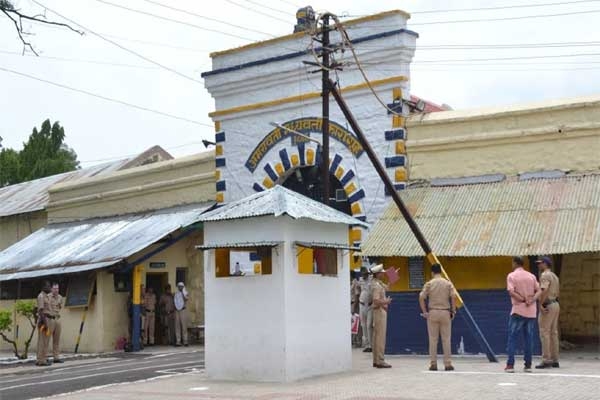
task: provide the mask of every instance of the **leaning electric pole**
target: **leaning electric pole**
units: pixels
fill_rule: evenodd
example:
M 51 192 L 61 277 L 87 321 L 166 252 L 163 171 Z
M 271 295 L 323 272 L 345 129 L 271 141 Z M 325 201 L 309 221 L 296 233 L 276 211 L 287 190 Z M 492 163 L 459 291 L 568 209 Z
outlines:
M 322 158 L 321 163 L 322 173 L 323 203 L 329 205 L 330 193 L 329 162 L 329 105 L 330 83 L 329 73 L 330 65 L 330 52 L 329 21 L 330 17 L 329 14 L 324 14 L 322 18 L 322 68 L 322 131 L 323 135 L 322 140 Z

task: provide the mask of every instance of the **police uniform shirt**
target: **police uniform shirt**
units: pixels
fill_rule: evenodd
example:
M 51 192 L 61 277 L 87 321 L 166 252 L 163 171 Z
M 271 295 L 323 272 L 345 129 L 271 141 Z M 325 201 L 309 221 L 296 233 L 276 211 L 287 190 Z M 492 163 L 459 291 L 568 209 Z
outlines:
M 377 279 L 373 279 L 372 284 L 372 300 L 374 303 L 377 299 L 378 300 L 383 302 L 386 298 L 386 287 L 384 283 Z M 387 307 L 383 306 L 376 306 L 373 303 L 373 307 L 376 309 L 387 309 Z
M 372 281 L 370 280 L 361 278 L 359 282 L 361 290 L 360 293 L 359 302 L 363 305 L 370 305 L 372 302 L 372 287 L 371 289 Z
M 148 311 L 153 311 L 155 310 L 156 302 L 156 296 L 154 293 L 150 293 L 146 292 L 144 296 L 144 308 Z
M 51 293 L 49 294 L 48 295 L 49 305 L 49 309 L 48 311 L 49 315 L 53 316 L 57 318 L 59 317 L 61 309 L 62 309 L 63 305 L 63 297 L 59 294 L 54 295 Z
M 50 314 L 50 312 L 49 295 L 43 291 L 41 291 L 37 298 L 37 303 L 38 315 L 46 315 Z
M 440 276 L 436 276 L 425 284 L 419 296 L 424 299 L 429 299 L 428 308 L 431 310 L 437 309 L 438 310 L 448 310 L 451 308 L 450 303 L 450 298 L 456 295 L 455 289 L 452 283 Z
M 559 296 L 559 279 L 555 273 L 550 270 L 545 270 L 542 274 L 540 278 L 540 286 L 542 290 L 547 291 L 547 300 L 551 301 L 556 300 Z

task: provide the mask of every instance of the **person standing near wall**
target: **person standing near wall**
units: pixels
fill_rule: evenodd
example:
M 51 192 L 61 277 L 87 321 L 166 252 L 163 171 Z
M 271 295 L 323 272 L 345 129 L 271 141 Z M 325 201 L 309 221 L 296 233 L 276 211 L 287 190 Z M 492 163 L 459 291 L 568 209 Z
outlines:
M 54 329 L 51 331 L 52 339 L 53 363 L 61 363 L 65 362 L 60 357 L 60 341 L 61 331 L 60 312 L 63 306 L 63 297 L 59 293 L 59 283 L 53 282 L 51 289 L 51 293 L 48 295 L 49 299 L 49 318 L 54 320 Z
M 37 297 L 37 314 L 38 320 L 37 324 L 38 334 L 37 351 L 36 366 L 49 366 L 52 364 L 47 359 L 47 353 L 50 336 L 54 326 L 54 320 L 48 317 L 50 314 L 50 306 L 49 295 L 51 290 L 50 282 L 44 282 L 42 290 Z
M 514 373 L 515 352 L 516 342 L 520 334 L 524 334 L 525 338 L 524 351 L 524 372 L 531 372 L 533 347 L 533 341 L 534 329 L 537 313 L 536 301 L 540 291 L 540 287 L 535 276 L 524 269 L 524 262 L 522 257 L 513 257 L 512 265 L 513 271 L 507 277 L 507 289 L 511 299 L 512 307 L 509 320 L 507 349 L 508 357 L 505 372 Z
M 155 341 L 155 323 L 156 301 L 156 296 L 153 291 L 154 288 L 148 287 L 145 294 L 144 293 L 143 302 L 144 310 L 146 315 L 143 328 L 144 332 L 143 336 L 147 341 L 149 346 L 153 346 Z
M 372 281 L 371 276 L 367 267 L 361 267 L 361 277 L 359 281 L 360 290 L 359 303 L 360 320 L 362 328 L 362 343 L 364 347 L 364 352 L 372 352 L 372 327 L 373 323 L 372 304 L 372 287 L 371 289 Z
M 171 291 L 171 285 L 167 285 L 165 288 L 165 292 L 161 295 L 159 302 L 159 307 L 163 329 L 163 330 L 166 335 L 166 339 L 165 341 L 171 345 L 175 345 L 175 329 L 174 331 L 175 324 L 174 320 L 175 314 L 175 307 L 174 302 L 173 295 Z
M 536 262 L 541 271 L 540 284 L 541 293 L 539 297 L 540 309 L 539 318 L 538 322 L 542 347 L 542 363 L 536 366 L 536 369 L 555 368 L 559 368 L 559 342 L 558 325 L 560 310 L 560 306 L 558 302 L 560 284 L 559 279 L 555 273 L 551 270 L 552 264 L 550 257 L 541 257 Z
M 176 342 L 175 346 L 182 346 L 180 345 L 188 346 L 188 314 L 186 308 L 186 304 L 188 300 L 188 293 L 183 282 L 179 282 L 177 285 L 178 289 L 174 296 L 175 314 L 175 326 Z
M 387 311 L 388 307 L 391 302 L 391 298 L 385 296 L 387 287 L 382 281 L 385 274 L 383 264 L 379 264 L 371 269 L 375 277 L 372 282 L 372 287 L 373 301 L 372 305 L 373 309 L 373 335 L 372 339 L 373 357 L 373 367 L 380 368 L 391 368 L 391 365 L 387 364 L 384 357 L 386 339 L 387 317 Z
M 430 371 L 437 371 L 437 358 L 438 340 L 441 334 L 445 371 L 454 371 L 451 361 L 451 330 L 452 320 L 456 312 L 456 292 L 452 283 L 442 277 L 440 264 L 433 264 L 431 268 L 433 278 L 425 284 L 419 296 L 419 302 L 423 317 L 427 320 L 427 326 L 429 338 Z M 426 306 L 425 302 L 428 298 L 428 305 Z

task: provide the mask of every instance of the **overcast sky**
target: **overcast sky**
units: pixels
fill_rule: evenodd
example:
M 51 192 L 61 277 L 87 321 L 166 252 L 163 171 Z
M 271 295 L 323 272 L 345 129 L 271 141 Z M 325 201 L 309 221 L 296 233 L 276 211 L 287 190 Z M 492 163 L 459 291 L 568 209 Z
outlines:
M 88 33 L 82 36 L 68 30 L 36 24 L 24 25 L 31 34 L 28 38 L 42 57 L 21 56 L 22 47 L 11 21 L 0 13 L 0 134 L 3 146 L 20 149 L 32 130 L 47 118 L 60 121 L 65 128 L 67 144 L 76 150 L 83 167 L 137 153 L 158 144 L 177 157 L 205 150 L 200 140 L 214 137 L 208 113 L 214 109 L 214 102 L 202 84 L 164 70 Z M 457 109 L 510 104 L 600 93 L 600 1 L 576 1 L 538 0 L 531 2 L 512 0 L 466 1 L 314 0 L 309 2 L 317 11 L 325 9 L 339 15 L 364 15 L 400 8 L 412 14 L 408 27 L 419 33 L 416 55 L 411 68 L 411 93 L 439 103 L 446 103 Z M 200 72 L 210 70 L 209 52 L 234 47 L 271 37 L 255 31 L 276 35 L 292 33 L 297 6 L 307 5 L 297 0 L 220 0 L 214 1 L 154 0 L 189 12 L 170 11 L 144 0 L 36 0 L 49 8 L 129 49 L 200 81 Z M 96 94 L 206 124 L 200 125 L 146 112 L 67 90 L 2 70 L 7 69 Z M 119 8 L 106 2 L 156 14 L 231 35 L 223 34 L 165 21 Z M 25 13 L 36 14 L 44 11 L 31 0 L 13 0 L 14 4 Z M 430 12 L 425 11 L 502 7 L 524 4 L 547 4 L 539 7 L 509 7 L 491 10 Z M 241 29 L 202 19 L 189 13 L 222 20 L 248 29 Z M 65 21 L 49 11 L 45 11 L 49 20 Z M 463 48 L 438 49 L 448 45 L 457 45 Z M 483 44 L 474 50 L 463 47 Z M 562 14 L 554 17 L 538 17 L 550 14 Z

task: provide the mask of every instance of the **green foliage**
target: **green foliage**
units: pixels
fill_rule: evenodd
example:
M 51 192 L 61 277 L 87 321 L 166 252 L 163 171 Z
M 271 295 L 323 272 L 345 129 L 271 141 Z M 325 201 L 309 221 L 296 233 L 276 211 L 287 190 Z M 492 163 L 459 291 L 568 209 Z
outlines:
M 29 319 L 35 319 L 37 310 L 37 305 L 35 300 L 18 300 L 15 305 L 16 310 L 17 314 L 21 315 Z
M 0 0 L 0 9 L 3 10 L 8 10 L 6 11 L 14 10 L 14 6 L 7 0 Z
M 5 332 L 3 331 L 9 332 L 11 331 L 12 321 L 11 311 L 7 310 L 0 310 L 0 332 Z
M 22 359 L 26 359 L 32 338 L 36 328 L 36 319 L 37 305 L 35 300 L 20 300 L 15 303 L 15 309 L 18 315 L 26 317 L 31 327 L 31 331 L 29 337 L 25 342 L 23 351 L 19 352 L 17 341 L 10 339 L 6 334 L 12 330 L 13 321 L 12 320 L 12 310 L 0 310 L 0 337 L 13 346 L 13 350 L 16 357 Z
M 10 149 L 1 149 L 0 154 L 0 187 L 45 177 L 78 169 L 79 165 L 76 153 L 64 143 L 65 135 L 64 128 L 56 121 L 53 125 L 49 119 L 43 122 L 40 130 L 34 127 L 31 135 L 20 152 Z

